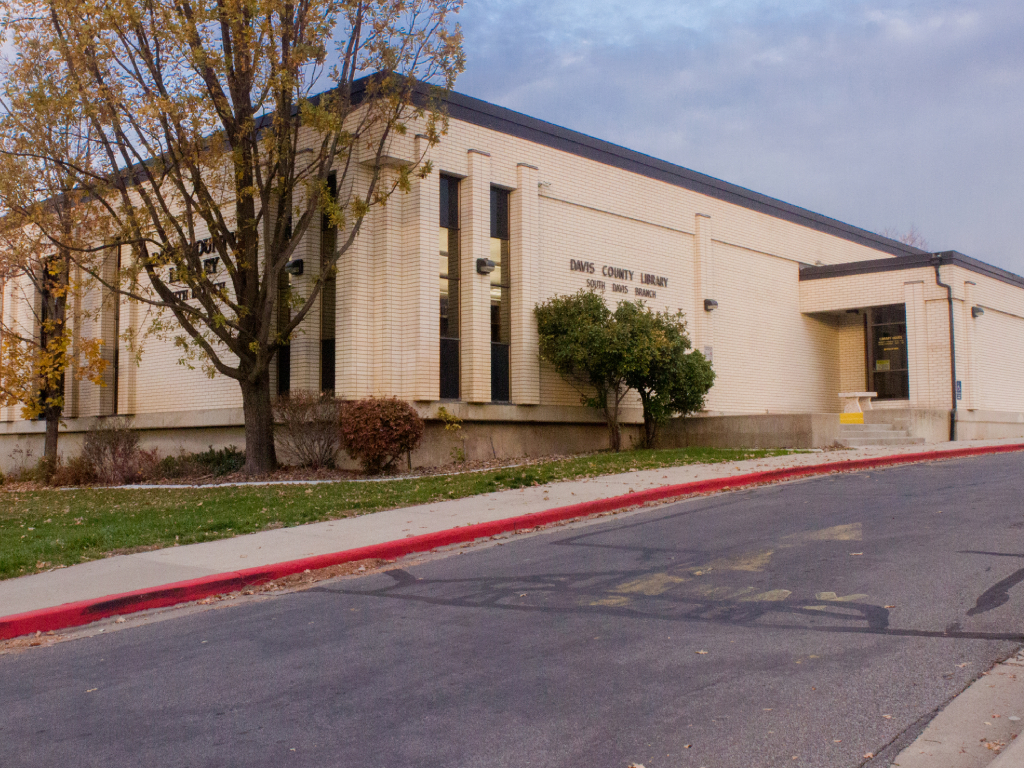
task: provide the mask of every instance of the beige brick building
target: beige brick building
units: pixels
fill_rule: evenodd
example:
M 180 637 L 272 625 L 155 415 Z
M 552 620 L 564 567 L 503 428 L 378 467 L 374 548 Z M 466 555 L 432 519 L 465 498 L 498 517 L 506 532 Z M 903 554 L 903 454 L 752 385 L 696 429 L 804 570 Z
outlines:
M 459 94 L 449 96 L 450 130 L 429 156 L 435 172 L 371 214 L 353 248 L 343 256 L 329 294 L 309 317 L 274 370 L 276 390 L 332 389 L 343 399 L 394 395 L 412 402 L 431 420 L 441 404 L 466 421 L 460 445 L 471 458 L 601 448 L 607 440 L 598 415 L 581 406 L 578 393 L 538 360 L 533 307 L 550 296 L 591 288 L 610 301 L 641 298 L 654 308 L 685 312 L 694 346 L 711 358 L 718 377 L 703 414 L 667 430 L 666 441 L 679 444 L 822 446 L 839 439 L 841 392 L 877 392 L 868 421 L 891 421 L 928 440 L 1024 435 L 1024 279 L 954 252 L 931 254 L 728 183 Z M 104 338 L 111 363 L 105 387 L 69 380 L 65 452 L 76 450 L 76 439 L 98 415 L 131 414 L 148 442 L 166 451 L 243 443 L 241 399 L 236 382 L 179 364 L 179 352 L 169 341 L 150 337 L 137 360 L 124 339 L 149 327 L 149 309 L 98 292 L 81 327 Z M 41 450 L 42 423 L 22 421 L 17 408 L 0 409 L 0 466 L 10 467 L 18 450 Z M 337 234 L 317 228 L 299 250 L 303 273 L 290 279 L 300 294 L 317 275 L 324 241 Z M 2 286 L 3 313 L 29 323 L 27 286 L 11 281 Z M 445 461 L 453 445 L 433 420 L 417 461 Z M 392 146 L 391 155 L 415 157 L 423 140 L 412 132 Z M 626 421 L 640 421 L 635 402 Z

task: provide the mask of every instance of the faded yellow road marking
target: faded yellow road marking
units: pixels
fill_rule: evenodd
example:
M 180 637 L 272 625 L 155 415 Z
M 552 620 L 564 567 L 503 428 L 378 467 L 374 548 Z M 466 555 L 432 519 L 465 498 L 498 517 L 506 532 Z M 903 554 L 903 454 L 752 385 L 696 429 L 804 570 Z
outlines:
M 744 553 L 731 557 L 717 559 L 703 566 L 690 570 L 695 575 L 703 575 L 711 571 L 741 571 L 752 572 L 763 571 L 770 563 L 774 550 L 761 550 L 753 552 Z
M 815 594 L 815 599 L 822 601 L 845 602 L 861 602 L 869 596 L 865 594 L 853 594 L 841 597 L 837 596 L 836 592 L 820 592 Z
M 618 593 L 636 593 L 651 596 L 659 595 L 678 584 L 688 581 L 688 579 L 674 576 L 664 573 L 657 573 L 628 582 L 617 587 L 612 591 Z
M 754 591 L 754 587 L 748 587 L 737 589 L 730 587 L 703 585 L 697 587 L 692 591 L 704 598 L 711 599 L 737 599 Z
M 783 601 L 791 595 L 791 591 L 783 589 L 778 589 L 765 592 L 750 596 L 740 598 L 740 602 L 779 602 Z
M 595 601 L 590 603 L 591 606 L 605 606 L 616 607 L 623 606 L 629 603 L 630 601 L 629 597 L 619 596 L 615 596 Z
M 790 546 L 812 541 L 862 541 L 863 532 L 861 522 L 852 524 L 835 526 L 820 530 L 790 535 L 784 538 L 783 542 Z

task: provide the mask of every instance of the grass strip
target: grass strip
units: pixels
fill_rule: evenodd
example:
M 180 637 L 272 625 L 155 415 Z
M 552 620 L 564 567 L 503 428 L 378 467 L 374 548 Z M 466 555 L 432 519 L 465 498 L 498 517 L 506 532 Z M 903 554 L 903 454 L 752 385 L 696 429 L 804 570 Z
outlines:
M 344 482 L 314 485 L 274 485 L 176 489 L 104 489 L 46 490 L 26 492 L 5 491 L 0 496 L 0 580 L 120 554 L 221 539 L 269 529 L 354 516 L 384 510 L 566 480 L 681 465 L 731 462 L 793 453 L 785 450 L 686 448 L 596 454 L 491 471 L 374 482 Z

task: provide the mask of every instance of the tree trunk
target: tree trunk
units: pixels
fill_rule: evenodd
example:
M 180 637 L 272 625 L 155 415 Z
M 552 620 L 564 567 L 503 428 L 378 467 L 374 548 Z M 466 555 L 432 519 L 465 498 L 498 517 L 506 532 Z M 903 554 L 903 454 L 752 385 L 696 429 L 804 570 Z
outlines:
M 613 417 L 609 417 L 608 420 L 609 440 L 611 449 L 616 452 L 621 451 L 621 430 L 617 420 Z
M 45 259 L 43 263 L 42 299 L 42 327 L 40 331 L 40 353 L 49 370 L 40 383 L 39 396 L 46 425 L 43 457 L 49 476 L 57 469 L 57 455 L 60 420 L 64 409 L 65 372 L 69 362 L 65 345 L 67 294 L 70 281 L 70 257 L 65 251 L 58 256 Z
M 620 398 L 618 390 L 611 390 L 605 397 L 605 402 L 604 411 L 609 433 L 609 438 L 610 448 L 617 453 L 621 450 L 621 430 L 618 419 Z
M 62 409 L 53 407 L 50 407 L 45 409 L 45 423 L 46 427 L 45 431 L 44 452 L 43 456 L 52 471 L 56 469 L 60 418 Z
M 645 414 L 644 419 L 644 447 L 650 449 L 655 448 L 657 433 L 657 422 L 651 417 Z
M 269 375 L 265 372 L 255 383 L 241 382 L 245 428 L 245 451 L 246 461 L 244 470 L 247 475 L 265 475 L 277 468 L 277 463 L 273 430 L 273 414 L 271 404 Z
M 644 436 L 643 447 L 652 450 L 655 446 L 657 435 L 658 423 L 651 412 L 650 398 L 650 394 L 640 390 L 639 392 L 642 403 Z

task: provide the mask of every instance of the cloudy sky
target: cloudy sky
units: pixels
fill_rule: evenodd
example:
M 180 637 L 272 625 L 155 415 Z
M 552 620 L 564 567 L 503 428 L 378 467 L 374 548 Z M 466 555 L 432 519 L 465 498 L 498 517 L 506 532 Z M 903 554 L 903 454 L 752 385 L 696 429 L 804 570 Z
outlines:
M 1024 275 L 1024 4 L 1017 0 L 598 0 L 468 0 L 461 16 L 469 63 L 455 90 L 682 165 L 870 230 L 904 232 L 916 226 L 932 250 L 956 250 Z

